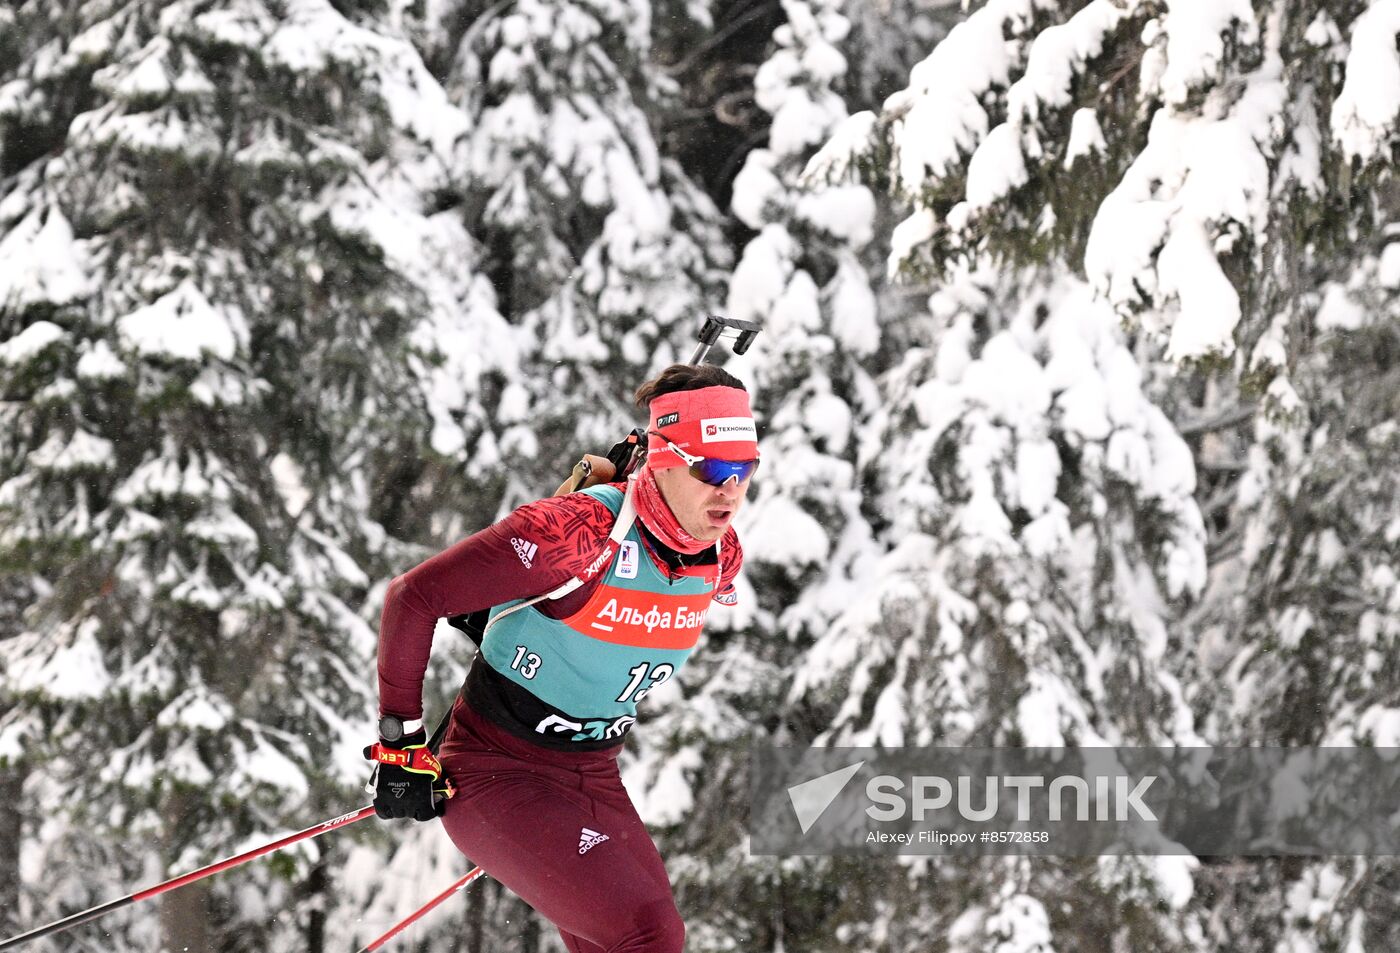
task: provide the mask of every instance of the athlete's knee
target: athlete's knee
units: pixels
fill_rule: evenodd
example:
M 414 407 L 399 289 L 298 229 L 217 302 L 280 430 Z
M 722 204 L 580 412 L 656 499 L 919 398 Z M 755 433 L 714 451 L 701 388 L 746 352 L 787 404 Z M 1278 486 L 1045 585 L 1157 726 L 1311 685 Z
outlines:
M 669 909 L 669 913 L 659 921 L 657 929 L 657 938 L 655 942 L 655 953 L 682 953 L 685 942 L 685 925 L 673 903 Z
M 683 953 L 686 929 L 672 898 L 668 897 L 640 909 L 635 930 L 629 939 L 615 948 L 615 953 Z

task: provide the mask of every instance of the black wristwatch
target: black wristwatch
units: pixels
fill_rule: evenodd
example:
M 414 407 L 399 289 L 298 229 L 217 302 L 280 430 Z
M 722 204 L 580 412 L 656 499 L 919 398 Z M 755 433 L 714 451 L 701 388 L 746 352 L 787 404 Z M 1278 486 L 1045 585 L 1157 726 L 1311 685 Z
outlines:
M 400 741 L 407 735 L 421 730 L 423 726 L 421 719 L 404 720 L 394 715 L 387 714 L 380 717 L 378 724 L 379 735 L 382 741 L 394 743 Z

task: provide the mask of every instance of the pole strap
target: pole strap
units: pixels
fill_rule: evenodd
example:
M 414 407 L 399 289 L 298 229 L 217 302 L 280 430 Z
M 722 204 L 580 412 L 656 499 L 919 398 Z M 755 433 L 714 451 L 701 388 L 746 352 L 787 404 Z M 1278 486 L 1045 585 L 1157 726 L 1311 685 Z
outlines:
M 424 745 L 416 745 L 403 749 L 394 748 L 377 742 L 370 748 L 370 758 L 380 764 L 396 766 L 411 773 L 428 774 L 435 778 L 441 775 L 442 767 L 438 758 Z

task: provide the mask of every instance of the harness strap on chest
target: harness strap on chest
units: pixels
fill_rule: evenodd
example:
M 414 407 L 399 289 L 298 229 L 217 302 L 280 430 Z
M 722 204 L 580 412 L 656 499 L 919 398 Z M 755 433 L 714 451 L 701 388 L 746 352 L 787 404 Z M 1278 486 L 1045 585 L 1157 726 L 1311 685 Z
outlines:
M 636 520 L 636 511 L 633 499 L 636 477 L 629 477 L 625 494 L 603 552 L 598 553 L 600 558 L 606 553 L 619 547 L 630 531 Z M 554 600 L 570 594 L 584 584 L 585 580 L 581 575 L 577 575 L 550 591 L 542 594 L 497 613 L 487 624 L 483 634 L 493 625 L 510 614 L 544 600 Z

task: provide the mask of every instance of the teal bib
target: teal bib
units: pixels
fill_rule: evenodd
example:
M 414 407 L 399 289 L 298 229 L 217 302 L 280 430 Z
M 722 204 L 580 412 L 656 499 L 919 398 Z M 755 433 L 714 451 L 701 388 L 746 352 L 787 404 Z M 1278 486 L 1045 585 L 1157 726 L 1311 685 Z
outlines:
M 633 524 L 586 605 L 566 619 L 551 619 L 532 605 L 509 611 L 527 600 L 517 600 L 493 608 L 481 647 L 484 658 L 491 668 L 560 713 L 545 716 L 533 730 L 556 740 L 599 741 L 622 736 L 635 721 L 637 702 L 681 670 L 698 640 L 719 580 L 719 565 L 696 567 L 697 574 L 669 579 L 646 552 L 639 523 Z M 621 490 L 606 485 L 582 491 L 604 503 L 616 516 L 624 500 Z

